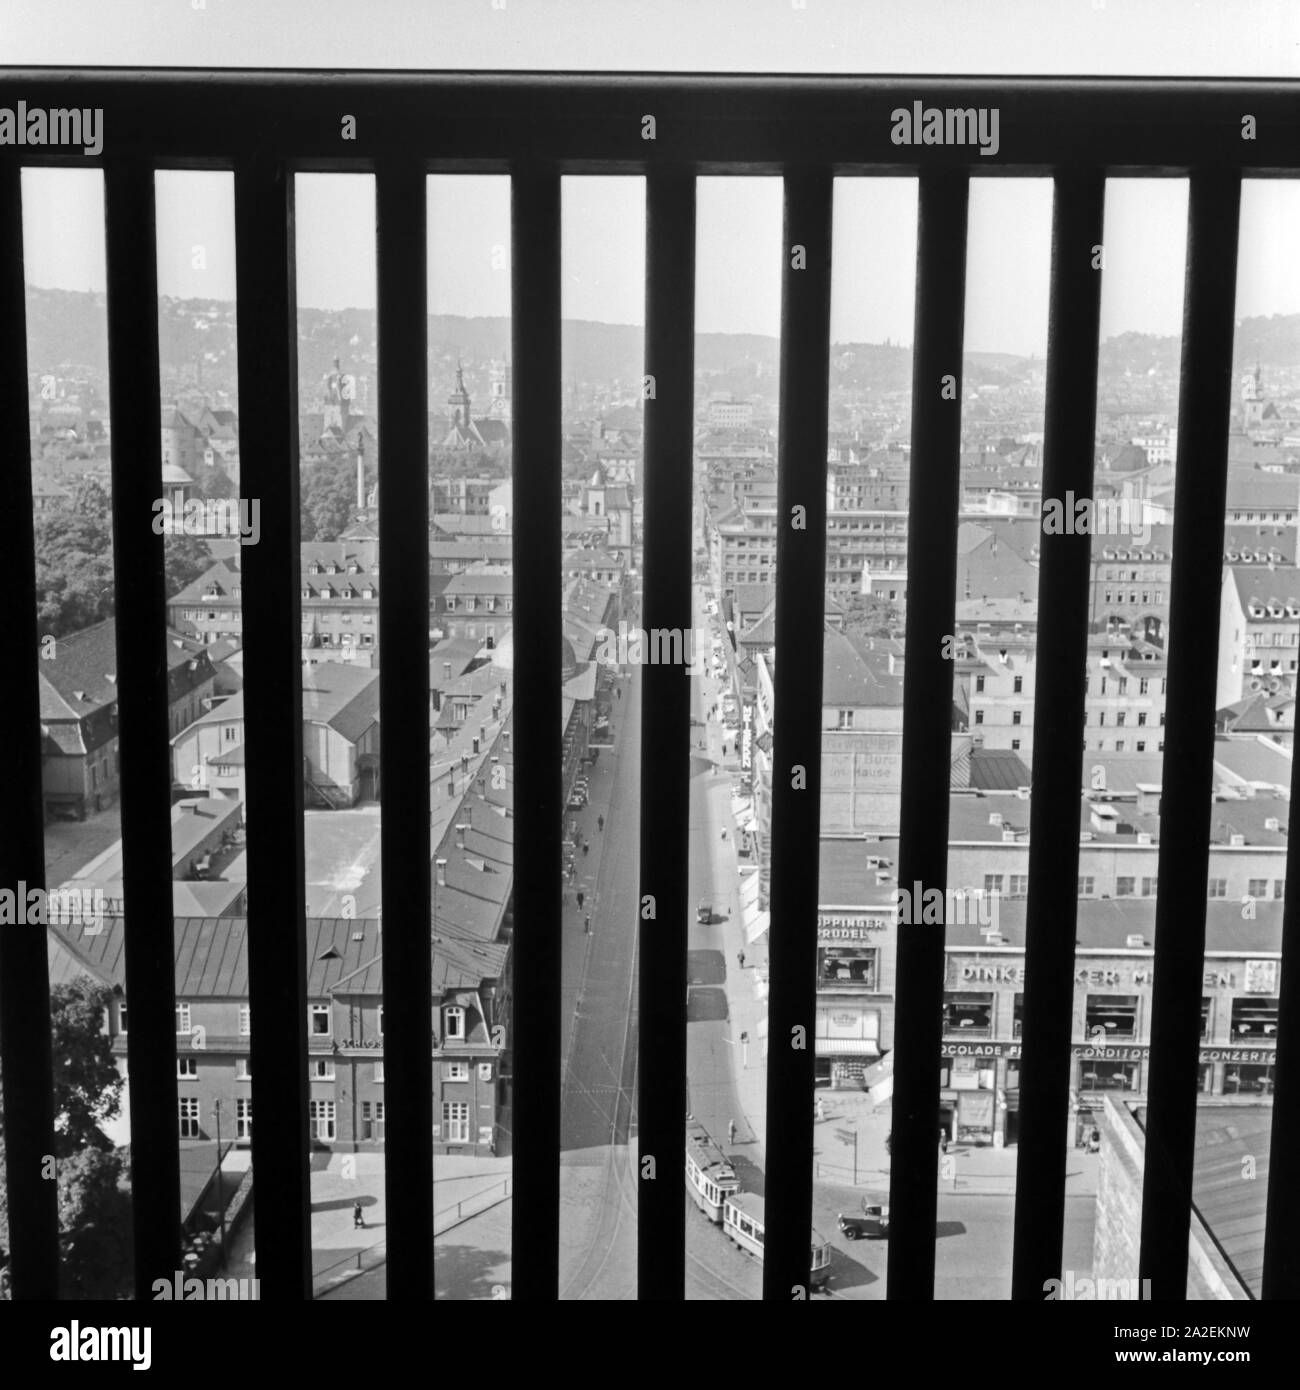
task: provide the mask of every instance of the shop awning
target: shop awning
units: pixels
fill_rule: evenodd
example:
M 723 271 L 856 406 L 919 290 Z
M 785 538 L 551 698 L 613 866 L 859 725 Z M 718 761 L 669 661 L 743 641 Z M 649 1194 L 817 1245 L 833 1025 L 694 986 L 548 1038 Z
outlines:
M 878 1057 L 880 1053 L 877 1041 L 873 1039 L 834 1038 L 816 1037 L 815 1056 L 822 1057 L 853 1056 Z
M 746 913 L 744 917 L 744 926 L 746 941 L 751 944 L 757 941 L 768 929 L 770 921 L 770 913 L 766 911 L 755 911 L 751 913 Z

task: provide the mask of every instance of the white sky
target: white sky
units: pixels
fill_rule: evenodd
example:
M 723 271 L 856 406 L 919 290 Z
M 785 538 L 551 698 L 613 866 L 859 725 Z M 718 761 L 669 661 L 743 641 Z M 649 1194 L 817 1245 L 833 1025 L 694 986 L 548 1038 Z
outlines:
M 0 59 L 7 64 L 189 66 L 292 66 L 624 70 L 1268 76 L 1300 75 L 1300 0 L 915 0 L 902 4 L 861 0 L 758 0 L 392 0 L 370 6 L 346 0 L 0 0 Z M 1045 352 L 1051 197 L 1047 181 L 987 180 L 972 184 L 966 342 L 973 350 Z M 915 183 L 909 179 L 837 180 L 833 339 L 911 342 L 915 246 Z M 701 331 L 776 333 L 779 314 L 780 183 L 772 179 L 714 179 L 700 184 L 697 325 Z M 1103 335 L 1130 330 L 1176 335 L 1181 325 L 1187 187 L 1180 181 L 1115 181 L 1108 185 Z M 640 179 L 565 180 L 564 315 L 610 322 L 643 322 L 644 186 Z M 509 313 L 509 194 L 504 178 L 431 180 L 429 272 L 431 310 L 468 316 Z M 367 177 L 311 176 L 298 178 L 299 302 L 318 308 L 374 305 L 373 186 Z M 234 299 L 232 185 L 229 175 L 167 173 L 158 184 L 160 289 L 167 294 Z M 27 276 L 32 284 L 83 289 L 104 287 L 100 174 L 27 170 L 24 176 Z M 1247 184 L 1244 203 L 1238 315 L 1300 312 L 1300 200 L 1292 183 Z

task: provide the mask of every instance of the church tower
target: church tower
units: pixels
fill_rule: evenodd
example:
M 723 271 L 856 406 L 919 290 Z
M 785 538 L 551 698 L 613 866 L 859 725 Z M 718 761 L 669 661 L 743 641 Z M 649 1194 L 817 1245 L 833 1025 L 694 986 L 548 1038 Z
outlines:
M 471 401 L 466 390 L 463 378 L 463 368 L 458 359 L 456 378 L 456 389 L 449 395 L 447 403 L 452 424 L 468 432 L 471 423 L 470 412 Z
M 1266 402 L 1263 397 L 1260 365 L 1257 362 L 1254 374 L 1248 373 L 1242 376 L 1241 390 L 1243 417 L 1243 428 L 1247 431 L 1261 427 Z
M 511 421 L 511 383 L 509 363 L 493 361 L 491 365 L 490 379 L 491 385 L 491 397 L 488 412 L 489 416 L 499 419 L 508 425 Z

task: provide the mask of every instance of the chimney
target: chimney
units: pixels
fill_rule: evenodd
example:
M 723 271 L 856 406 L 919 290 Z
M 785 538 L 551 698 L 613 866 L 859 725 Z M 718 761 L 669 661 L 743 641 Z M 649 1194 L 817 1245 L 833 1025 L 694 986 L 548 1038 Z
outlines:
M 457 823 L 455 828 L 457 835 L 457 849 L 465 849 L 465 839 L 466 833 L 470 826 L 466 823 Z
M 438 887 L 446 887 L 446 869 L 447 861 L 444 857 L 435 859 L 436 875 L 436 883 Z
M 450 661 L 444 661 L 444 679 L 450 683 L 452 666 Z
M 366 506 L 364 470 L 364 455 L 359 449 L 356 458 L 356 474 L 357 506 L 358 510 L 364 510 Z
M 473 754 L 477 755 L 480 751 L 480 739 L 476 735 L 472 740 L 472 748 Z

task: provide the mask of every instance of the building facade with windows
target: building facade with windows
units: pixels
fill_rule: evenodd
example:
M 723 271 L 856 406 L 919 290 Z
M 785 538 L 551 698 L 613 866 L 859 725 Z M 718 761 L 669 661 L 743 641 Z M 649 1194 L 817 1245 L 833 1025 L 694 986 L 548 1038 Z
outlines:
M 382 1150 L 385 1126 L 382 949 L 377 919 L 307 919 L 307 1004 L 305 1018 L 309 1096 L 309 1139 L 313 1148 L 350 1152 Z M 222 1139 L 249 1145 L 252 1133 L 251 1012 L 247 995 L 247 926 L 245 918 L 176 918 L 177 1141 L 215 1140 L 219 1105 Z M 507 967 L 507 942 L 472 942 L 443 931 L 431 947 L 435 988 L 431 1003 L 434 1086 L 433 1142 L 436 1152 L 481 1155 L 507 1151 L 509 1138 L 498 1131 L 499 1066 L 506 1036 L 496 1012 L 498 984 Z M 129 1022 L 122 955 L 123 919 L 114 915 L 96 937 L 69 926 L 48 926 L 52 984 L 87 975 L 113 988 L 115 996 L 104 1025 L 124 1076 Z
M 950 923 L 947 930 L 940 1099 L 940 1120 L 955 1141 L 1001 1146 L 1017 1141 L 1026 903 L 1001 902 L 997 930 Z M 1070 1144 L 1086 1144 L 1108 1094 L 1126 1098 L 1144 1093 L 1148 1082 L 1154 954 L 1152 904 L 1079 902 L 1072 1025 Z M 1203 1095 L 1255 1103 L 1272 1092 L 1277 1025 L 1282 905 L 1274 902 L 1258 903 L 1248 919 L 1237 904 L 1207 903 L 1207 935 L 1203 978 L 1199 1087 Z

